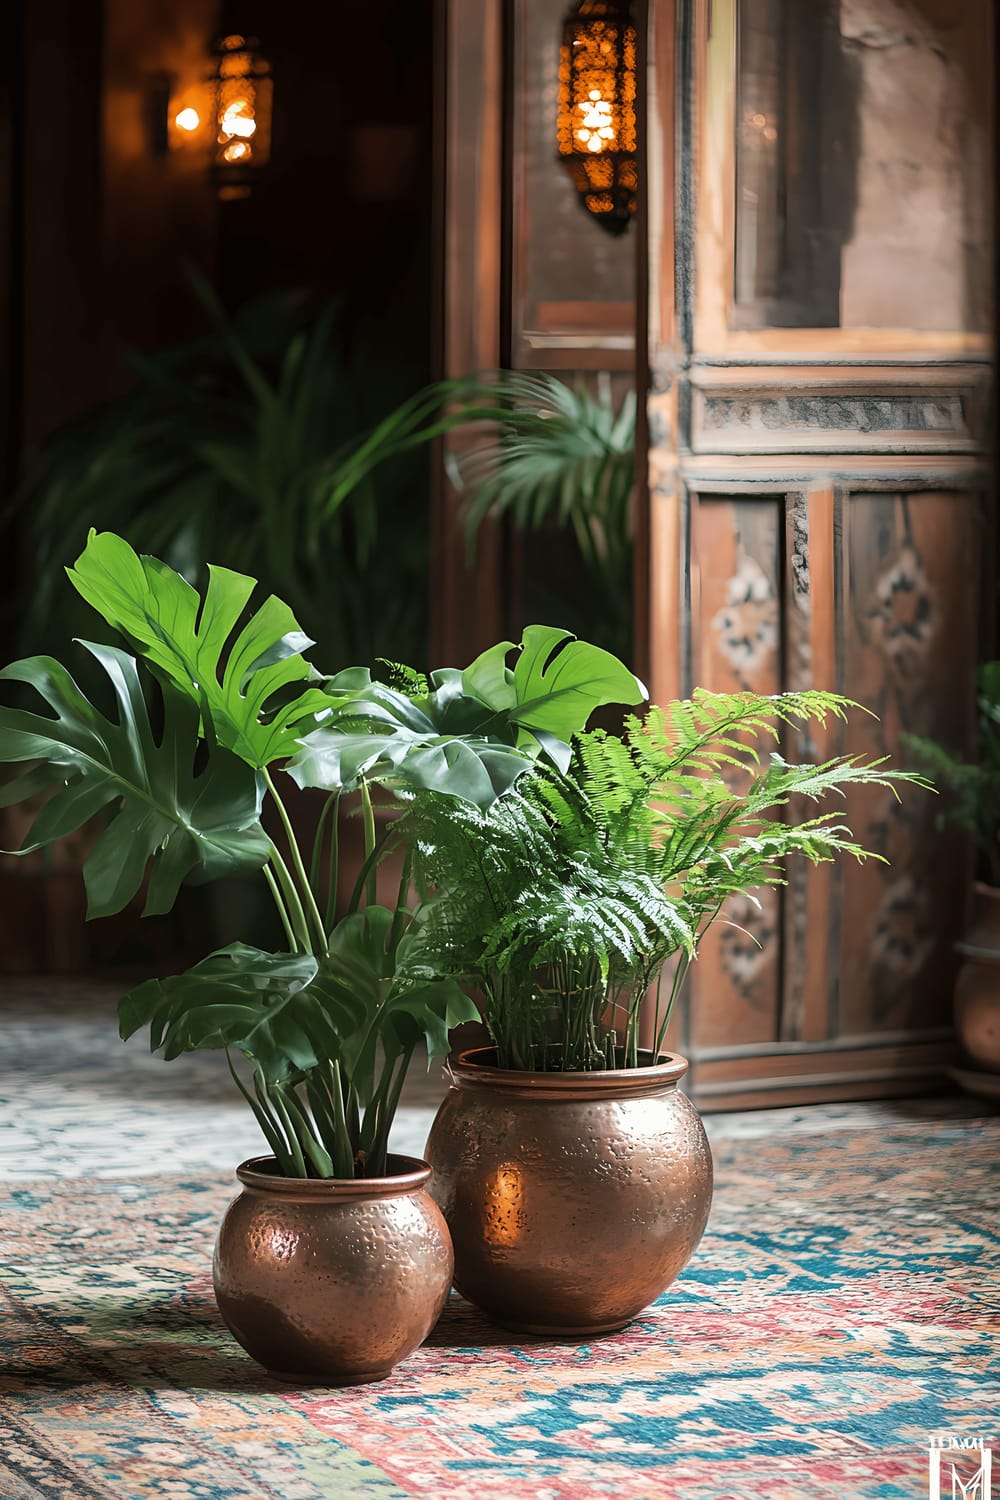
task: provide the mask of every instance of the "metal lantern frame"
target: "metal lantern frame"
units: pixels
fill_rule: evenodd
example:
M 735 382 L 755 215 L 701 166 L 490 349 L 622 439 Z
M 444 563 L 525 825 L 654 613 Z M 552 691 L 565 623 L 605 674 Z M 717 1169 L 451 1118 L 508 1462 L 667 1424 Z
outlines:
M 214 65 L 211 80 L 213 92 L 212 122 L 214 131 L 213 164 L 221 197 L 242 197 L 248 194 L 253 176 L 270 158 L 273 79 L 270 64 L 261 53 L 258 38 L 233 33 L 219 38 L 213 46 Z
M 631 0 L 578 0 L 563 22 L 560 56 L 557 136 L 559 157 L 579 194 L 584 208 L 606 231 L 616 236 L 624 233 L 636 211 L 638 179 L 636 127 L 636 31 Z

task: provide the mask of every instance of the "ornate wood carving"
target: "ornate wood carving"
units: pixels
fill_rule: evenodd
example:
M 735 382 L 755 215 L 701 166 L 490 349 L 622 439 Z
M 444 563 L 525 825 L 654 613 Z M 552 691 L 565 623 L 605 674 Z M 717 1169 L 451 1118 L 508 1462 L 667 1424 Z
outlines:
M 649 202 L 649 491 L 651 654 L 654 696 L 665 697 L 679 687 L 835 688 L 875 710 L 782 745 L 786 755 L 819 760 L 840 752 L 905 759 L 901 736 L 908 730 L 968 744 L 988 529 L 986 452 L 991 369 L 988 339 L 968 331 L 766 328 L 732 326 L 734 0 L 692 0 L 678 12 L 653 0 L 652 11 L 650 153 L 676 150 L 673 198 L 651 186 Z M 909 790 L 900 804 L 873 789 L 859 789 L 844 810 L 858 839 L 891 862 L 789 868 L 789 885 L 730 915 L 739 926 L 719 931 L 702 948 L 676 1044 L 688 1050 L 694 1096 L 718 1108 L 920 1092 L 939 1083 L 954 1051 L 950 1027 L 951 943 L 961 927 L 968 851 L 937 829 L 935 798 Z M 674 57 L 688 49 L 698 140 L 685 136 L 685 85 L 677 80 L 671 116 L 659 91 L 675 86 L 664 65 L 663 26 L 673 27 Z M 690 223 L 690 268 L 678 267 L 669 221 Z M 662 288 L 669 284 L 681 302 L 664 318 Z M 739 928 L 768 941 L 759 951 Z

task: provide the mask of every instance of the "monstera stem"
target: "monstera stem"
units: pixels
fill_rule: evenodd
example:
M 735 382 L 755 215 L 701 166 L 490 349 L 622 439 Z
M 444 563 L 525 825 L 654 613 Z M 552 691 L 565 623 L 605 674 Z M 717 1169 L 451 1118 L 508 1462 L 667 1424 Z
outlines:
M 277 847 L 271 842 L 270 862 L 273 867 L 273 875 L 286 903 L 289 922 L 294 936 L 293 949 L 308 952 L 311 948 L 308 927 L 304 911 L 291 875 Z
M 368 782 L 362 778 L 360 786 L 362 802 L 364 830 L 364 846 L 366 863 L 371 863 L 367 879 L 367 905 L 374 905 L 377 900 L 377 871 L 372 857 L 375 848 L 376 836 L 374 813 Z
M 293 864 L 309 917 L 313 923 L 319 946 L 316 951 L 321 955 L 326 953 L 328 941 L 323 919 L 319 911 L 289 816 L 266 766 L 263 770 L 263 777 L 277 808 L 288 842 Z
M 290 951 L 295 951 L 298 945 L 281 892 L 279 884 L 273 872 L 268 866 L 264 866 L 264 874 L 283 925 Z

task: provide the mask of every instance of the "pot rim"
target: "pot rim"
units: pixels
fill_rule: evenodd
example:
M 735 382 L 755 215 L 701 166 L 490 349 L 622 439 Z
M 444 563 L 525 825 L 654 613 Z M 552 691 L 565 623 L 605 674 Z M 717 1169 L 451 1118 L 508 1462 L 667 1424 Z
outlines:
M 523 1098 L 556 1098 L 570 1100 L 633 1097 L 676 1090 L 677 1084 L 689 1069 L 688 1060 L 677 1054 L 661 1054 L 658 1061 L 630 1069 L 610 1069 L 591 1072 L 538 1072 L 499 1068 L 476 1060 L 478 1055 L 495 1053 L 494 1047 L 479 1047 L 451 1055 L 446 1062 L 446 1072 L 455 1088 L 474 1088 L 484 1086 L 517 1094 Z M 639 1057 L 652 1055 L 647 1049 Z
M 297 1199 L 328 1199 L 332 1197 L 344 1200 L 404 1196 L 426 1188 L 432 1174 L 432 1167 L 423 1159 L 389 1152 L 386 1162 L 399 1164 L 400 1170 L 383 1177 L 346 1179 L 292 1178 L 265 1169 L 278 1164 L 272 1154 L 245 1160 L 235 1170 L 236 1176 L 247 1189 L 272 1195 Z

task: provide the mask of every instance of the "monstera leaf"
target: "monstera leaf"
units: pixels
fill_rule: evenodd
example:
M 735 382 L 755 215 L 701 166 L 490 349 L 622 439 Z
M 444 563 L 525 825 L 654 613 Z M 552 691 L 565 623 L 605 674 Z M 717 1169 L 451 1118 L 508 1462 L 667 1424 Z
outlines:
M 210 879 L 263 866 L 271 846 L 259 823 L 260 794 L 255 773 L 229 752 L 213 746 L 199 771 L 198 708 L 168 684 L 163 689 L 163 729 L 159 739 L 154 736 L 135 660 L 119 649 L 83 642 L 109 678 L 118 704 L 119 722 L 106 719 L 82 693 L 68 672 L 50 657 L 29 658 L 0 670 L 0 679 L 30 684 L 57 714 L 55 718 L 18 709 L 0 708 L 0 763 L 37 762 L 25 775 L 0 787 L 0 805 L 10 806 L 40 791 L 55 789 L 35 820 L 20 854 L 27 854 L 75 831 L 104 810 L 112 814 L 84 865 L 89 917 L 109 916 L 123 909 L 149 874 L 145 914 L 159 914 L 171 909 L 181 883 L 190 876 Z
M 90 531 L 87 547 L 67 574 L 79 593 L 147 659 L 198 702 L 216 740 L 258 769 L 293 753 L 313 714 L 330 708 L 327 696 L 317 688 L 304 685 L 317 674 L 300 653 L 313 644 L 301 631 L 289 607 L 272 595 L 248 620 L 227 652 L 227 643 L 256 587 L 256 579 L 212 565 L 204 599 L 179 574 L 153 557 L 138 557 L 129 545 L 114 533 Z M 288 689 L 300 688 L 288 702 Z
M 428 690 L 409 693 L 371 680 L 368 673 L 341 674 L 327 685 L 334 708 L 324 725 L 306 736 L 288 771 L 300 785 L 346 790 L 364 776 L 412 790 L 429 790 L 453 795 L 485 809 L 516 780 L 540 752 L 565 771 L 571 755 L 567 739 L 584 728 L 594 708 L 607 703 L 637 704 L 646 696 L 642 684 L 613 656 L 554 627 L 530 626 L 525 630 L 515 668 L 506 666 L 514 642 L 500 642 L 462 671 L 444 668 L 431 674 Z
M 638 705 L 648 696 L 644 686 L 619 659 L 603 649 L 573 637 L 570 632 L 555 627 L 536 625 L 525 627 L 514 670 L 506 666 L 506 658 L 514 643 L 503 642 L 484 653 L 462 673 L 463 689 L 538 739 L 548 734 L 564 742 L 583 730 L 595 709 L 606 704 Z
M 267 1080 L 280 1080 L 298 1071 L 306 1071 L 340 1053 L 344 1040 L 365 1023 L 364 1000 L 339 989 L 329 990 L 317 983 L 321 962 L 311 954 L 271 954 L 239 943 L 211 954 L 184 974 L 145 982 L 125 996 L 119 1006 L 120 1033 L 125 1040 L 145 1025 L 150 1028 L 150 1047 L 169 1060 L 189 1050 L 229 1048 L 241 1052 L 259 1066 Z
M 473 734 L 460 735 L 444 730 L 434 695 L 415 703 L 400 691 L 372 682 L 343 709 L 335 709 L 327 725 L 307 735 L 287 769 L 299 786 L 351 790 L 363 776 L 403 787 L 450 793 L 485 809 L 529 766 L 531 760 L 512 745 Z M 487 717 L 478 704 L 480 717 Z
M 126 1038 L 148 1025 L 151 1049 L 170 1059 L 185 1051 L 223 1047 L 242 1052 L 256 1064 L 268 1081 L 283 1081 L 335 1060 L 342 1063 L 363 1104 L 372 1095 L 377 1052 L 393 1057 L 425 1037 L 431 1057 L 448 1051 L 448 1027 L 476 1017 L 476 1008 L 452 980 L 399 976 L 396 966 L 406 940 L 395 947 L 390 936 L 395 915 L 386 908 L 375 906 L 342 921 L 334 931 L 328 958 L 306 954 L 270 954 L 238 943 L 218 951 L 182 975 L 146 982 L 127 994 L 119 1006 L 120 1032 Z

